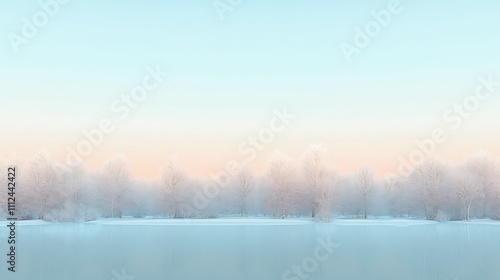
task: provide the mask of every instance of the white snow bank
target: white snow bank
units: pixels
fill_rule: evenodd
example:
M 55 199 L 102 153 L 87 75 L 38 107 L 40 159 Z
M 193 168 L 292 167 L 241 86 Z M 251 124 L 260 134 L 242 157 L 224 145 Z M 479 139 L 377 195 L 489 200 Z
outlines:
M 423 220 L 399 219 L 368 219 L 364 220 L 356 219 L 338 219 L 330 222 L 335 225 L 356 226 L 408 226 L 425 225 L 429 225 L 436 224 L 439 223 L 435 221 Z
M 500 221 L 489 219 L 475 219 L 477 220 L 465 221 L 454 221 L 449 223 L 463 224 L 467 224 L 482 225 L 495 225 L 500 226 Z
M 50 224 L 52 223 L 41 220 L 17 220 L 19 221 L 14 221 L 16 222 L 16 226 L 33 226 Z M 8 225 L 8 224 L 13 221 L 0 221 L 0 226 L 4 226 Z
M 310 220 L 286 219 L 257 219 L 247 218 L 225 218 L 223 219 L 134 219 L 126 220 L 120 219 L 100 220 L 89 222 L 88 223 L 103 225 L 129 225 L 152 226 L 162 225 L 171 226 L 226 226 L 239 225 L 237 226 L 246 225 L 268 225 L 272 226 L 277 225 L 305 225 L 315 223 Z
M 288 219 L 258 218 L 249 217 L 247 218 L 226 218 L 204 219 L 153 219 L 143 218 L 105 219 L 87 222 L 83 223 L 75 222 L 75 224 L 119 225 L 139 225 L 150 226 L 159 225 L 178 226 L 182 225 L 205 226 L 228 225 L 226 226 L 237 225 L 308 225 L 313 224 L 339 226 L 394 226 L 399 227 L 424 225 L 447 224 L 460 224 L 487 225 L 500 226 L 500 221 L 488 219 L 480 219 L 468 221 L 457 221 L 439 222 L 427 220 L 401 219 L 393 219 L 389 218 L 385 219 L 347 219 L 341 218 L 333 220 L 329 222 L 316 222 L 311 219 L 304 218 Z M 16 226 L 33 226 L 55 224 L 65 224 L 63 223 L 57 223 L 40 220 L 21 220 L 16 222 Z M 5 226 L 9 224 L 9 221 L 0 221 L 0 226 Z

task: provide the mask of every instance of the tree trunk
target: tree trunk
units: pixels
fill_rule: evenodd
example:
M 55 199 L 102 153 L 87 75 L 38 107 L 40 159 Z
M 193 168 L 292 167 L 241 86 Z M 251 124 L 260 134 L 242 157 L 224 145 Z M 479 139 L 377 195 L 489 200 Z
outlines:
M 367 219 L 367 196 L 365 193 L 364 200 L 364 219 Z
M 470 221 L 470 210 L 471 206 L 469 203 L 466 207 L 466 220 L 469 221 Z
M 244 198 L 241 205 L 240 213 L 242 218 L 243 217 L 246 216 L 247 212 L 246 207 L 247 209 L 246 205 L 246 201 Z

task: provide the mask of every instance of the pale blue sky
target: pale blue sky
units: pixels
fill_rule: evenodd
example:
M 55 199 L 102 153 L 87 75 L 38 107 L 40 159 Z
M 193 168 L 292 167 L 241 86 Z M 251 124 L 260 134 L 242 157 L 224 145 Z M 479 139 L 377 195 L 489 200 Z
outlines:
M 96 99 L 116 96 L 113 91 L 139 77 L 146 66 L 159 63 L 172 72 L 172 84 L 187 90 L 181 95 L 190 95 L 190 109 L 193 104 L 202 107 L 213 98 L 222 106 L 231 108 L 270 104 L 283 102 L 316 106 L 329 106 L 330 102 L 338 103 L 340 96 L 347 107 L 360 108 L 360 101 L 383 106 L 398 104 L 405 112 L 420 112 L 419 104 L 428 104 L 428 97 L 437 102 L 457 92 L 437 96 L 432 90 L 414 92 L 415 81 L 444 85 L 456 83 L 457 79 L 474 78 L 479 75 L 496 71 L 500 61 L 500 37 L 496 33 L 500 27 L 498 12 L 500 4 L 496 1 L 401 1 L 403 9 L 370 45 L 354 58 L 352 64 L 347 64 L 338 46 L 343 41 L 351 43 L 355 28 L 371 20 L 370 11 L 386 8 L 388 1 L 245 1 L 231 13 L 221 23 L 210 1 L 113 1 L 102 2 L 72 1 L 66 6 L 25 46 L 21 46 L 21 53 L 15 56 L 7 38 L 7 32 L 19 32 L 22 25 L 21 17 L 31 15 L 40 8 L 36 1 L 4 2 L 0 13 L 3 38 L 1 52 L 2 85 L 15 88 L 19 100 L 26 102 L 25 97 L 38 103 L 36 95 L 61 98 L 60 102 L 95 107 Z M 185 99 L 178 95 L 169 97 L 170 105 L 177 107 Z M 376 90 L 379 84 L 391 84 L 398 88 L 394 90 Z M 347 88 L 356 88 L 356 93 L 344 94 Z M 206 89 L 207 95 L 200 92 L 199 87 Z M 252 92 L 246 95 L 237 94 L 242 91 Z M 32 87 L 37 87 L 38 94 L 34 94 Z M 405 87 L 405 94 L 399 93 Z
M 8 39 L 9 32 L 21 33 L 22 17 L 30 17 L 41 9 L 37 1 L 0 1 L 0 89 L 3 106 L 0 116 L 2 120 L 14 118 L 19 120 L 18 131 L 40 130 L 41 139 L 45 130 L 78 136 L 78 131 L 91 126 L 108 113 L 111 102 L 142 80 L 147 66 L 159 64 L 172 74 L 166 83 L 134 112 L 135 118 L 155 121 L 174 122 L 197 120 L 198 126 L 189 127 L 189 134 L 197 135 L 198 128 L 227 125 L 231 122 L 252 123 L 256 127 L 266 120 L 273 108 L 286 106 L 299 115 L 301 122 L 293 133 L 300 135 L 314 128 L 318 142 L 328 142 L 340 133 L 346 139 L 353 126 L 371 128 L 377 123 L 385 123 L 382 133 L 390 134 L 394 130 L 407 131 L 407 127 L 416 127 L 404 141 L 411 143 L 412 138 L 440 125 L 441 116 L 446 109 L 472 93 L 480 75 L 496 74 L 500 78 L 500 15 L 500 1 L 400 1 L 403 8 L 360 55 L 354 55 L 352 63 L 347 63 L 339 47 L 340 42 L 352 43 L 355 29 L 372 20 L 371 11 L 385 9 L 390 1 L 246 0 L 221 21 L 209 0 L 155 1 L 73 1 L 62 8 L 16 55 Z M 484 114 L 497 116 L 500 95 L 480 108 Z M 499 128 L 493 120 L 491 126 L 484 124 L 483 133 Z M 228 142 L 229 150 L 234 150 L 234 142 Z M 236 132 L 247 135 L 244 128 Z

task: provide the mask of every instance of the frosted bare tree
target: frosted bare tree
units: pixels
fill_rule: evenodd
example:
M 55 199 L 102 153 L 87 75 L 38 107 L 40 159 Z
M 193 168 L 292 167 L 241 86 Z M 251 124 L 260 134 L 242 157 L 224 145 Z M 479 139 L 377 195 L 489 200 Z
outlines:
M 410 215 L 414 214 L 416 207 L 412 202 L 415 200 L 410 199 L 411 195 L 408 184 L 406 178 L 398 176 L 394 176 L 386 179 L 384 183 L 385 189 L 385 194 L 389 207 L 390 214 L 396 217 L 406 215 Z
M 333 212 L 333 208 L 336 204 L 336 194 L 341 182 L 341 177 L 340 173 L 335 170 L 331 169 L 329 170 L 325 170 L 318 183 L 317 198 L 317 210 L 316 214 L 314 218 L 323 221 L 327 221 L 331 219 Z
M 5 206 L 3 205 L 7 205 L 7 191 L 5 191 L 7 188 L 7 164 L 2 161 L 0 161 L 0 189 L 3 189 L 3 191 L 0 191 L 0 205 Z M 7 211 L 6 208 L 8 207 L 4 207 L 0 208 L 0 219 L 1 217 L 2 211 Z
M 492 214 L 495 210 L 495 204 L 497 204 L 499 195 L 498 186 L 498 177 L 496 161 L 484 153 L 480 153 L 467 157 L 461 168 L 461 174 L 458 187 L 459 194 L 463 202 L 466 203 L 466 217 L 468 221 L 470 218 L 470 211 L 471 207 L 477 207 L 479 211 L 479 217 L 484 218 Z
M 102 198 L 111 217 L 117 217 L 121 218 L 125 205 L 125 196 L 129 187 L 131 174 L 130 173 L 126 159 L 122 156 L 114 156 L 106 161 L 103 166 L 101 172 L 100 177 L 103 183 L 103 187 L 101 188 Z
M 161 181 L 163 186 L 165 190 L 166 198 L 165 196 L 167 210 L 168 209 L 173 212 L 174 218 L 181 218 L 182 190 L 182 184 L 186 182 L 186 177 L 185 172 L 181 171 L 175 158 L 176 157 L 171 157 L 161 168 Z
M 57 181 L 60 185 L 59 189 L 61 194 L 56 207 L 52 208 L 50 212 L 46 216 L 45 220 L 56 221 L 73 221 L 86 221 L 97 218 L 98 214 L 94 209 L 89 208 L 89 203 L 91 200 L 89 192 L 89 182 L 86 169 L 80 161 L 65 172 L 64 176 L 60 176 L 57 169 L 58 167 L 56 163 L 55 168 L 56 166 L 55 172 Z
M 445 201 L 446 181 L 447 169 L 446 165 L 439 160 L 434 158 L 428 158 L 415 168 L 410 176 L 410 184 L 412 184 L 414 192 L 413 191 L 414 198 L 423 210 L 426 218 L 429 219 L 436 220 L 439 210 Z
M 325 188 L 324 184 L 325 178 L 327 175 L 325 163 L 326 155 L 326 151 L 324 147 L 320 144 L 316 144 L 309 147 L 309 148 L 305 153 L 302 160 L 303 166 L 303 171 L 307 186 L 306 195 L 308 198 L 310 205 L 311 213 L 311 217 L 314 219 L 319 208 L 320 200 L 324 194 L 321 189 Z
M 362 208 L 363 214 L 364 219 L 367 219 L 367 214 L 370 201 L 369 202 L 370 194 L 373 190 L 374 184 L 374 177 L 373 173 L 367 165 L 363 165 L 356 174 L 358 190 L 359 190 L 361 197 Z
M 287 218 L 295 207 L 296 198 L 297 198 L 296 186 L 294 186 L 294 172 L 293 163 L 291 159 L 282 153 L 276 152 L 272 157 L 269 163 L 268 170 L 268 176 L 273 190 L 271 196 L 271 206 L 281 219 Z
M 4 183 L 5 182 L 7 181 L 7 168 L 8 168 L 6 163 L 2 160 L 0 160 L 0 182 Z
M 88 195 L 85 188 L 87 181 L 87 171 L 81 162 L 76 165 L 72 167 L 71 174 L 70 178 L 66 181 L 66 193 L 68 201 L 74 205 L 78 208 L 82 206 L 88 199 Z
M 470 220 L 471 214 L 471 209 L 474 205 L 480 201 L 480 187 L 479 182 L 475 180 L 471 174 L 467 173 L 460 173 L 456 182 L 456 186 L 458 194 L 462 204 L 463 204 L 465 216 L 466 220 Z M 463 172 L 467 170 L 461 170 Z
M 51 160 L 48 153 L 44 151 L 42 151 L 29 161 L 30 179 L 32 184 L 33 206 L 38 214 L 38 218 L 42 220 L 47 213 L 51 206 L 53 206 L 59 197 L 56 174 L 53 167 Z
M 242 165 L 237 175 L 238 184 L 237 187 L 239 192 L 240 198 L 240 216 L 242 217 L 247 215 L 247 211 L 248 197 L 250 192 L 254 189 L 255 181 L 255 177 L 247 165 Z

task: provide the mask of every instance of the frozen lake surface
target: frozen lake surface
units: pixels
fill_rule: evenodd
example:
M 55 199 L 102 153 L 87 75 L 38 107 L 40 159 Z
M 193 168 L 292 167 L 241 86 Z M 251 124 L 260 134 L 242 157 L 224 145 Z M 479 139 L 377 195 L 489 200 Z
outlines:
M 174 279 L 185 280 L 292 279 L 393 280 L 416 279 L 480 280 L 500 279 L 500 222 L 485 220 L 469 222 L 451 222 L 439 223 L 428 221 L 385 219 L 375 220 L 349 220 L 339 219 L 329 223 L 320 223 L 299 219 L 279 220 L 254 218 L 250 219 L 165 220 L 144 219 L 104 220 L 85 223 L 50 223 L 38 221 L 17 222 L 17 273 L 7 271 L 7 222 L 0 222 L 0 279 L 53 280 L 139 280 Z

